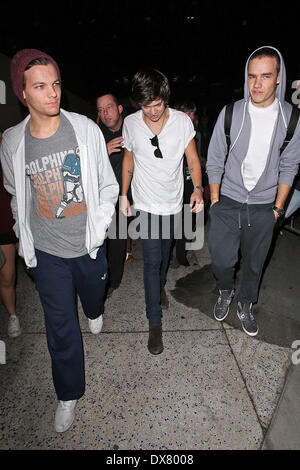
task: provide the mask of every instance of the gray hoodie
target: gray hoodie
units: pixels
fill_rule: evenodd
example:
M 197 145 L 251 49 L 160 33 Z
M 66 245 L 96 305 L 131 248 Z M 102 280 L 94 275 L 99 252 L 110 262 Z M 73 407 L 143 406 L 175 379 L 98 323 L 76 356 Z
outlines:
M 279 111 L 272 138 L 266 166 L 256 185 L 252 190 L 248 191 L 244 185 L 242 174 L 242 164 L 247 154 L 251 130 L 251 121 L 248 108 L 250 96 L 248 85 L 248 63 L 252 53 L 248 58 L 245 69 L 244 99 L 235 102 L 230 134 L 231 144 L 229 155 L 224 169 L 224 163 L 227 152 L 227 147 L 224 129 L 225 106 L 220 113 L 213 132 L 208 151 L 207 168 L 209 183 L 221 183 L 221 194 L 242 203 L 255 204 L 273 203 L 276 197 L 278 185 L 280 183 L 292 186 L 294 178 L 297 173 L 300 160 L 300 119 L 293 137 L 280 157 L 280 148 L 284 140 L 292 109 L 292 105 L 285 101 L 286 79 L 286 72 L 283 59 L 278 49 L 272 48 L 276 50 L 280 57 L 281 62 L 280 73 L 280 82 L 276 90 L 276 96 L 279 101 Z

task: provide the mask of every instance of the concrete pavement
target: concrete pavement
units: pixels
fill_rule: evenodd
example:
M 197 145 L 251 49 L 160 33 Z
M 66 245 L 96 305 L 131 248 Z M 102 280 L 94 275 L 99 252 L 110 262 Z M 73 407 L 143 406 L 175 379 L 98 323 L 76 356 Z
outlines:
M 249 338 L 241 329 L 235 317 L 234 305 L 226 323 L 215 322 L 211 314 L 211 308 L 217 296 L 210 272 L 210 258 L 206 243 L 201 251 L 189 252 L 190 267 L 169 268 L 167 288 L 170 305 L 163 318 L 164 353 L 153 357 L 147 350 L 148 327 L 145 315 L 141 249 L 137 240 L 133 244 L 134 263 L 126 265 L 122 286 L 107 300 L 103 331 L 98 335 L 91 335 L 87 321 L 78 302 L 79 317 L 84 343 L 86 371 L 86 395 L 77 403 L 75 423 L 66 433 L 58 434 L 54 431 L 53 422 L 57 402 L 52 383 L 50 359 L 47 348 L 42 308 L 33 284 L 23 270 L 21 263 L 18 264 L 17 309 L 22 328 L 22 335 L 14 339 L 7 337 L 7 315 L 1 303 L 0 308 L 0 338 L 6 346 L 6 364 L 0 365 L 0 449 L 113 450 L 180 450 L 237 449 L 248 450 L 271 449 L 300 449 L 300 405 L 299 401 L 300 367 L 292 364 L 292 354 L 300 358 L 292 347 L 293 340 L 300 340 L 299 299 L 299 269 L 300 237 L 285 231 L 279 237 L 264 276 L 257 315 L 260 331 L 256 338 Z M 274 283 L 279 288 L 274 299 Z

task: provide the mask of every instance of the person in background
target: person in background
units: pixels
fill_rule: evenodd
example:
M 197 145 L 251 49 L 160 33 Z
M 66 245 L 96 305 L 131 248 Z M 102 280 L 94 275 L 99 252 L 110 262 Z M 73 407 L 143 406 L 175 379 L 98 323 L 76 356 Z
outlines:
M 287 219 L 293 215 L 300 207 L 300 170 L 299 170 L 297 175 L 296 176 L 292 187 L 291 196 L 288 203 L 284 217 Z
M 106 93 L 98 96 L 96 101 L 98 114 L 97 121 L 106 141 L 107 151 L 113 170 L 121 191 L 122 179 L 122 166 L 124 153 L 122 132 L 123 124 L 123 108 L 115 96 L 110 93 Z M 127 224 L 127 219 L 122 221 L 120 218 L 124 218 L 124 214 L 119 212 L 119 201 L 117 201 L 115 212 L 115 238 L 108 236 L 107 241 L 107 255 L 109 275 L 107 297 L 110 297 L 114 291 L 120 286 L 122 280 L 127 253 L 127 240 L 119 230 L 120 226 L 119 221 L 122 225 Z M 128 247 L 131 253 L 130 244 Z
M 201 134 L 197 128 L 198 127 L 197 114 L 196 115 L 197 109 L 195 103 L 187 100 L 183 100 L 174 104 L 174 108 L 187 114 L 190 118 L 193 124 L 195 132 L 195 140 L 197 152 L 201 166 L 202 176 L 205 169 L 205 161 L 202 160 L 201 151 Z M 180 265 L 189 266 L 189 262 L 187 256 L 186 244 L 189 240 L 184 235 L 184 206 L 183 206 L 182 213 L 182 222 L 183 236 L 175 241 L 176 260 Z M 194 186 L 187 162 L 186 156 L 184 154 L 183 166 L 184 180 L 184 184 L 183 205 L 187 204 L 189 204 L 191 196 L 194 190 Z M 195 230 L 196 214 L 193 214 L 193 230 Z
M 4 265 L 0 271 L 0 296 L 9 315 L 8 328 L 8 336 L 15 338 L 21 334 L 21 330 L 19 318 L 16 314 L 16 289 L 15 285 L 16 279 L 16 249 L 18 241 L 13 228 L 15 222 L 13 218 L 10 204 L 11 202 L 11 197 L 4 188 L 3 179 L 2 167 L 0 163 L 0 212 L 1 216 L 0 231 L 0 245 L 6 260 Z M 0 132 L 0 144 L 1 146 L 2 132 Z

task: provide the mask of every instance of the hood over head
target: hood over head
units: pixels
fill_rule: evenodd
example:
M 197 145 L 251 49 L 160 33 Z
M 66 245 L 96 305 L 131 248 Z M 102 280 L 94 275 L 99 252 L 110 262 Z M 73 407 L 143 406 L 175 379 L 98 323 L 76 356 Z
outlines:
M 282 104 L 285 99 L 286 83 L 286 71 L 284 61 L 282 56 L 280 52 L 275 48 L 271 46 L 262 46 L 251 53 L 246 63 L 245 70 L 244 96 L 245 101 L 248 101 L 250 96 L 248 85 L 248 65 L 252 55 L 261 49 L 267 48 L 272 49 L 278 53 L 280 60 L 280 82 L 277 86 L 276 92 L 275 94 L 278 99 Z

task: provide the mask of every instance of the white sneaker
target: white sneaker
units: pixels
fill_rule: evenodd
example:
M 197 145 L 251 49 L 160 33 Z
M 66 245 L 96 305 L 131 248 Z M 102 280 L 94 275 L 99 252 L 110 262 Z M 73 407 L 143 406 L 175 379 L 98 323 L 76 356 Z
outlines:
M 14 338 L 20 335 L 21 334 L 21 330 L 19 320 L 17 316 L 15 315 L 9 315 L 8 330 L 8 336 Z
M 60 432 L 60 433 L 64 432 L 68 429 L 69 429 L 73 422 L 75 417 L 75 408 L 77 401 L 78 400 L 71 400 L 69 401 L 59 401 L 55 416 L 55 428 L 56 432 Z
M 100 315 L 98 318 L 94 319 L 89 319 L 89 326 L 90 330 L 93 334 L 97 334 L 102 330 L 103 322 L 103 315 Z

